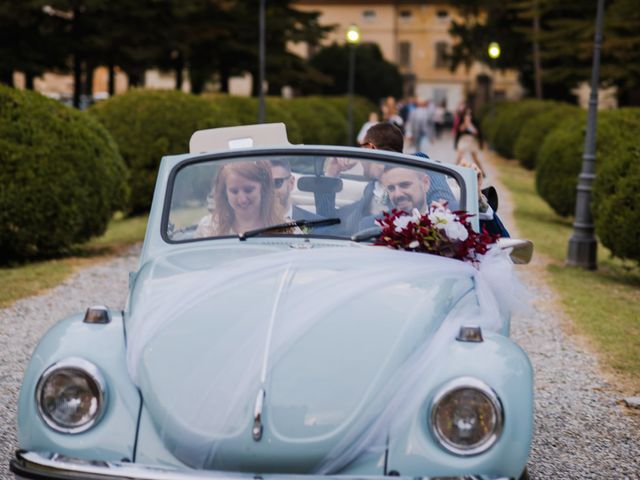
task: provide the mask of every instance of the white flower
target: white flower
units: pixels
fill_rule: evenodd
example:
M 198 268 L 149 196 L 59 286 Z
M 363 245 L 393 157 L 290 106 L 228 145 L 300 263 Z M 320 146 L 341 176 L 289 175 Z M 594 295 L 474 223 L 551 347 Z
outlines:
M 468 237 L 468 232 L 466 228 L 462 224 L 457 221 L 453 221 L 444 225 L 444 229 L 445 233 L 450 240 L 454 240 L 465 241 Z
M 419 212 L 417 216 L 416 215 L 417 210 L 414 210 L 413 215 L 403 215 L 398 217 L 394 219 L 393 223 L 395 227 L 395 232 L 401 233 L 407 226 L 410 222 L 417 223 L 420 218 Z
M 419 245 L 419 241 L 415 240 L 408 245 L 409 248 L 417 248 Z
M 468 232 L 464 226 L 459 221 L 459 217 L 448 209 L 438 204 L 433 204 L 430 209 L 429 218 L 433 225 L 437 228 L 444 231 L 445 235 L 451 240 L 465 241 L 468 237 Z

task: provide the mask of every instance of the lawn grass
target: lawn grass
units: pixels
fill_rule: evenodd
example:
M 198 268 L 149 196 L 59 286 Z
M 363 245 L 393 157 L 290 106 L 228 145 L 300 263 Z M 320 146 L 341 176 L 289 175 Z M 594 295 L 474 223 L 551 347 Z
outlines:
M 523 169 L 515 162 L 496 158 L 501 182 L 510 190 L 514 206 L 514 217 L 521 236 L 533 241 L 537 253 L 545 256 L 548 260 L 547 268 L 551 285 L 558 294 L 565 309 L 573 321 L 576 332 L 585 336 L 598 351 L 606 366 L 636 392 L 640 392 L 640 268 L 636 265 L 612 258 L 609 251 L 599 243 L 598 248 L 598 270 L 590 271 L 565 266 L 568 242 L 572 232 L 572 220 L 559 217 L 551 209 L 536 193 L 534 172 Z
M 0 268 L 0 307 L 6 307 L 19 299 L 37 294 L 54 287 L 61 283 L 80 266 L 85 266 L 108 258 L 121 252 L 133 244 L 143 240 L 147 221 L 147 216 L 127 218 L 113 218 L 105 234 L 92 240 L 85 244 L 74 247 L 68 255 L 60 258 L 33 262 L 6 268 Z

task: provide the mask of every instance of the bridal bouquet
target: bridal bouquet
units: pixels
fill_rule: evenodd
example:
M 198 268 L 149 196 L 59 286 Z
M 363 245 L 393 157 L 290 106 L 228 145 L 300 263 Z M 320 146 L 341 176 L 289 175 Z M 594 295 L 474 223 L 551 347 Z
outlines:
M 420 214 L 416 208 L 410 213 L 394 209 L 391 213 L 385 212 L 383 218 L 375 221 L 383 229 L 375 244 L 392 248 L 438 255 L 461 260 L 477 264 L 480 255 L 484 255 L 492 244 L 499 238 L 484 231 L 480 233 L 475 232 L 468 220 L 471 215 L 461 211 L 453 212 L 447 208 L 445 204 L 433 203 L 425 214 Z

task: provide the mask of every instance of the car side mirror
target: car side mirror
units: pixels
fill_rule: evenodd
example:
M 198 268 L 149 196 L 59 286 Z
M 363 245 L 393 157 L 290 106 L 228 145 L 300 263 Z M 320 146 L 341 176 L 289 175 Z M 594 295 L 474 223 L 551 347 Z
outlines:
M 533 253 L 533 242 L 526 240 L 507 238 L 500 238 L 497 242 L 499 247 L 504 250 L 511 248 L 510 257 L 515 264 L 528 264 L 531 260 Z
M 297 186 L 300 191 L 316 193 L 333 194 L 342 191 L 343 185 L 342 179 L 336 177 L 320 176 L 303 176 L 298 178 Z

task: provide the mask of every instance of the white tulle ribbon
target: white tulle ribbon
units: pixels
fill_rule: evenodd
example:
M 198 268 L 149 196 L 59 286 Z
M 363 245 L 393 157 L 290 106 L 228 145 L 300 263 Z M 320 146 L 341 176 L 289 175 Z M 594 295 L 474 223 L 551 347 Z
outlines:
M 459 277 L 473 280 L 478 302 L 474 307 L 452 308 L 436 332 L 408 358 L 384 388 L 371 399 L 368 415 L 352 422 L 340 441 L 316 468 L 316 474 L 336 473 L 364 453 L 383 449 L 390 431 L 405 420 L 403 416 L 412 413 L 424 397 L 416 395 L 416 386 L 455 337 L 461 325 L 470 322 L 489 330 L 502 331 L 512 311 L 521 304 L 524 289 L 515 277 L 512 264 L 506 252 L 493 247 L 481 260 L 477 268 L 461 261 L 419 253 L 404 252 L 380 247 L 359 246 L 351 248 L 319 248 L 315 250 L 268 253 L 223 263 L 212 270 L 194 271 L 153 278 L 162 268 L 162 258 L 152 265 L 127 324 L 127 364 L 132 379 L 140 386 L 140 365 L 146 346 L 170 323 L 205 298 L 215 298 L 243 288 L 249 278 L 253 281 L 281 278 L 275 300 L 264 299 L 267 304 L 271 301 L 271 318 L 282 318 L 287 330 L 273 337 L 269 324 L 245 339 L 229 355 L 229 369 L 220 375 L 238 376 L 235 391 L 221 394 L 215 388 L 185 379 L 181 394 L 198 399 L 186 422 L 158 427 L 160 435 L 178 457 L 190 466 L 201 467 L 210 463 L 217 453 L 218 441 L 230 434 L 246 415 L 246 408 L 237 399 L 250 398 L 266 374 L 266 359 L 275 364 L 304 335 L 331 312 L 367 293 L 387 286 L 429 278 Z M 290 282 L 293 276 L 308 271 L 334 272 L 307 282 Z M 251 315 L 250 291 L 246 307 Z

